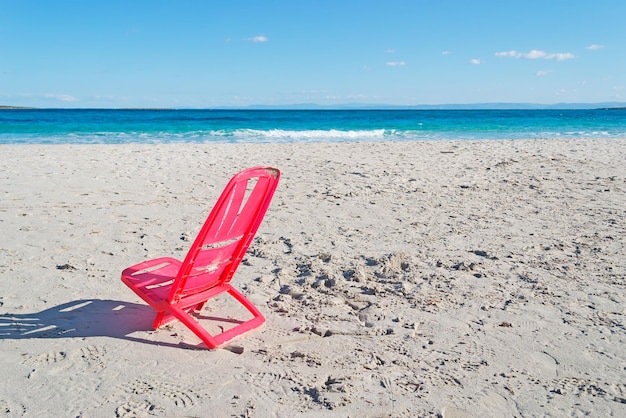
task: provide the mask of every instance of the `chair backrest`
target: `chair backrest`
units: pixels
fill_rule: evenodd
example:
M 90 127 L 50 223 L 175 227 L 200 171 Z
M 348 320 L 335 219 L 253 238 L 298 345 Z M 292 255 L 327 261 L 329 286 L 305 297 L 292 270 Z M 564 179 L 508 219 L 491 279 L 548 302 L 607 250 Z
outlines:
M 238 173 L 229 181 L 191 247 L 173 283 L 168 299 L 169 303 L 177 303 L 181 298 L 202 292 L 230 281 L 247 250 L 269 206 L 280 177 L 280 170 L 269 167 L 252 167 Z

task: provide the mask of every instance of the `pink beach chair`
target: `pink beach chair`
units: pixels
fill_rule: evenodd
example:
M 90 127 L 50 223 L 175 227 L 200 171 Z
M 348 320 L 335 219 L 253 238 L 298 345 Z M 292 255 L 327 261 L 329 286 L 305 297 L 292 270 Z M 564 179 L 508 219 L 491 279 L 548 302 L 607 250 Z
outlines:
M 157 312 L 153 325 L 154 330 L 174 320 L 179 320 L 192 331 L 211 349 L 225 346 L 233 339 L 262 325 L 266 320 L 258 309 L 229 283 L 245 254 L 269 206 L 280 177 L 280 170 L 269 167 L 254 167 L 239 172 L 229 181 L 183 261 L 168 257 L 153 259 L 127 268 L 122 272 L 121 280 Z M 229 294 L 252 314 L 252 318 L 244 321 L 234 321 L 237 325 L 221 333 L 211 335 L 195 318 L 208 300 L 224 293 Z

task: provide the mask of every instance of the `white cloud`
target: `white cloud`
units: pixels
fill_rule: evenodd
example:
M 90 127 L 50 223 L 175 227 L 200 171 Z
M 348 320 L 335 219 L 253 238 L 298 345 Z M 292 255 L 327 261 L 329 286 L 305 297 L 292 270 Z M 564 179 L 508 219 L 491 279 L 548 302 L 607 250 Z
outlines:
M 538 71 L 537 71 L 536 75 L 539 77 L 548 75 L 554 71 L 548 70 L 540 70 Z
M 588 50 L 599 50 L 605 48 L 605 47 L 606 46 L 597 44 L 593 44 L 588 46 L 584 48 Z
M 570 53 L 557 53 L 553 54 L 549 54 L 544 57 L 547 59 L 555 59 L 558 61 L 562 61 L 576 58 L 576 56 Z
M 474 65 L 479 65 L 485 63 L 479 59 L 472 59 L 471 58 L 470 63 Z
M 391 54 L 395 53 L 397 51 L 394 49 L 388 49 L 384 52 Z
M 501 52 L 496 52 L 494 56 L 501 57 L 509 57 L 517 59 L 523 58 L 526 59 L 553 59 L 558 61 L 562 61 L 570 59 L 576 58 L 576 56 L 570 53 L 547 53 L 542 50 L 537 50 L 535 49 L 525 53 L 514 50 L 507 51 Z
M 500 57 L 508 57 L 519 58 L 523 55 L 514 50 L 510 50 L 512 51 L 500 52 L 495 53 L 495 56 Z
M 450 55 L 451 53 L 451 51 L 449 51 L 445 50 L 444 52 L 443 50 L 441 54 L 445 56 Z
M 53 99 L 65 102 L 70 102 L 77 101 L 78 99 L 68 94 L 45 94 L 44 97 L 49 99 Z
M 391 62 L 387 62 L 386 65 L 389 66 L 393 67 L 400 66 L 405 66 L 406 64 L 406 62 L 402 61 L 395 61 Z
M 250 41 L 254 43 L 262 43 L 267 42 L 270 40 L 264 35 L 260 35 L 250 38 L 245 39 L 249 41 Z
M 548 54 L 547 55 L 544 51 L 538 50 L 531 50 L 529 53 L 521 55 L 525 58 L 530 59 L 535 59 L 546 58 Z

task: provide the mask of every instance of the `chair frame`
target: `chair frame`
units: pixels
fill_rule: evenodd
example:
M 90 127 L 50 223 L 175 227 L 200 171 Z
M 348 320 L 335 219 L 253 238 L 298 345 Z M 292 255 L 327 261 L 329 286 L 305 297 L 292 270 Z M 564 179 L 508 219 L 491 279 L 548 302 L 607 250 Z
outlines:
M 143 262 L 124 269 L 121 275 L 122 281 L 157 312 L 152 328 L 157 329 L 175 320 L 179 320 L 200 338 L 210 349 L 224 347 L 234 339 L 261 326 L 265 321 L 264 315 L 244 295 L 233 287 L 230 282 L 254 237 L 270 204 L 280 178 L 280 172 L 277 168 L 257 166 L 238 172 L 227 184 L 182 262 L 172 257 L 163 257 Z M 250 320 L 240 321 L 236 326 L 213 336 L 192 316 L 198 314 L 208 300 L 224 293 L 228 294 L 241 304 L 252 316 Z

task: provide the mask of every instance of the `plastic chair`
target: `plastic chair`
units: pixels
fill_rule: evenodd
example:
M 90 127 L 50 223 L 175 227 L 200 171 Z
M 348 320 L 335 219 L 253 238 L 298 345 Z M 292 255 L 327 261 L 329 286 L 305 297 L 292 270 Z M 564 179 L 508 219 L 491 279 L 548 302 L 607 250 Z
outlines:
M 192 331 L 210 348 L 224 347 L 233 339 L 262 325 L 266 320 L 258 309 L 229 283 L 244 256 L 268 208 L 280 178 L 280 170 L 269 167 L 254 167 L 239 172 L 228 183 L 208 217 L 183 262 L 169 257 L 158 258 L 129 267 L 122 272 L 121 280 L 157 312 L 153 325 L 154 330 L 177 319 Z M 211 335 L 192 315 L 198 315 L 207 300 L 227 292 L 253 315 L 252 319 L 241 321 L 234 327 L 216 335 Z

